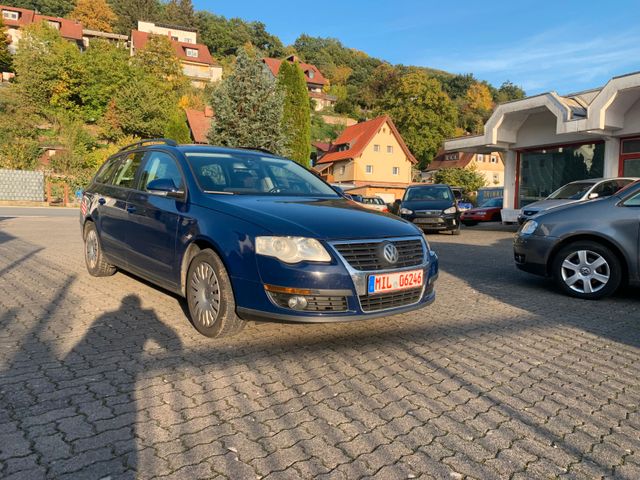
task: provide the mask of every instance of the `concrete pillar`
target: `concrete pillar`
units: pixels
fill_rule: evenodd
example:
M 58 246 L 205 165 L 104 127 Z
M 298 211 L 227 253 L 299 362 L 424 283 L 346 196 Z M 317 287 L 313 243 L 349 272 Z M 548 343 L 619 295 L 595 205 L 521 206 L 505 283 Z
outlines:
M 620 140 L 619 138 L 613 137 L 609 137 L 605 139 L 604 162 L 604 170 L 603 174 L 605 178 L 617 177 L 619 173 Z
M 504 192 L 503 199 L 504 197 L 503 209 L 515 209 L 515 205 L 514 198 L 516 190 L 517 168 L 517 152 L 508 149 L 507 151 L 502 153 L 502 157 L 505 165 L 504 178 Z

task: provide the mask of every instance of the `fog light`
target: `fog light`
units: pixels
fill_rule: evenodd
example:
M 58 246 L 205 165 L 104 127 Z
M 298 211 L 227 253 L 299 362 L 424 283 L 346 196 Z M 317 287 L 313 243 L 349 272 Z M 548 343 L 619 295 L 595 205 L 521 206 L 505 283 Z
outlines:
M 307 307 L 308 303 L 306 298 L 302 296 L 293 296 L 289 298 L 288 303 L 289 308 L 297 310 L 303 310 Z

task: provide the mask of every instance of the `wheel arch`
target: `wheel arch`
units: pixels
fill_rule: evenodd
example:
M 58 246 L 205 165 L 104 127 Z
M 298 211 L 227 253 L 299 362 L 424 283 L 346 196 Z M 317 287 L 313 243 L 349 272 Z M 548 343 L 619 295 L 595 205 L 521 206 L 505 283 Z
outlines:
M 612 252 L 618 259 L 622 267 L 622 283 L 628 283 L 629 277 L 629 270 L 628 261 L 621 249 L 616 243 L 604 237 L 593 234 L 580 234 L 572 236 L 566 238 L 556 244 L 548 257 L 546 265 L 546 271 L 547 275 L 553 275 L 552 266 L 555 259 L 560 250 L 570 244 L 582 241 L 589 241 L 598 243 L 612 251 Z
M 218 246 L 212 241 L 206 238 L 197 238 L 190 243 L 186 248 L 181 262 L 180 275 L 180 289 L 179 293 L 184 297 L 186 296 L 186 279 L 189 266 L 193 258 L 200 252 L 206 249 L 212 249 L 220 259 L 228 273 L 229 270 L 224 258 Z

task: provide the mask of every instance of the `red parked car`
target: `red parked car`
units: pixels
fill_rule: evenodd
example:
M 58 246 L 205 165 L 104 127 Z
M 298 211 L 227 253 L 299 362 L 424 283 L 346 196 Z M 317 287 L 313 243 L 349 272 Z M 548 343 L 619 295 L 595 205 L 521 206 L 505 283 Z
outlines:
M 472 226 L 477 224 L 480 222 L 501 221 L 501 210 L 503 206 L 503 197 L 496 197 L 488 200 L 478 207 L 465 211 L 461 215 L 461 223 L 467 226 Z

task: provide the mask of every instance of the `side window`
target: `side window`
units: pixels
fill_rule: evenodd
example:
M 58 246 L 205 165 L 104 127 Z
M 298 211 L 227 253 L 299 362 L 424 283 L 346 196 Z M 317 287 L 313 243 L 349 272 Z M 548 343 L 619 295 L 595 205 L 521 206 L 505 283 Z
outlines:
M 95 180 L 97 183 L 108 184 L 110 183 L 119 164 L 121 157 L 113 157 L 108 159 L 96 175 Z
M 174 158 L 168 154 L 163 152 L 151 151 L 145 164 L 141 176 L 141 189 L 147 191 L 149 183 L 158 179 L 171 179 L 178 190 L 184 189 L 184 182 L 179 168 Z
M 128 188 L 134 188 L 134 181 L 144 153 L 138 152 L 137 153 L 129 153 L 119 165 L 113 181 L 113 185 Z
M 637 194 L 633 196 L 624 202 L 625 207 L 626 206 L 633 207 L 640 207 L 640 193 L 637 193 Z

